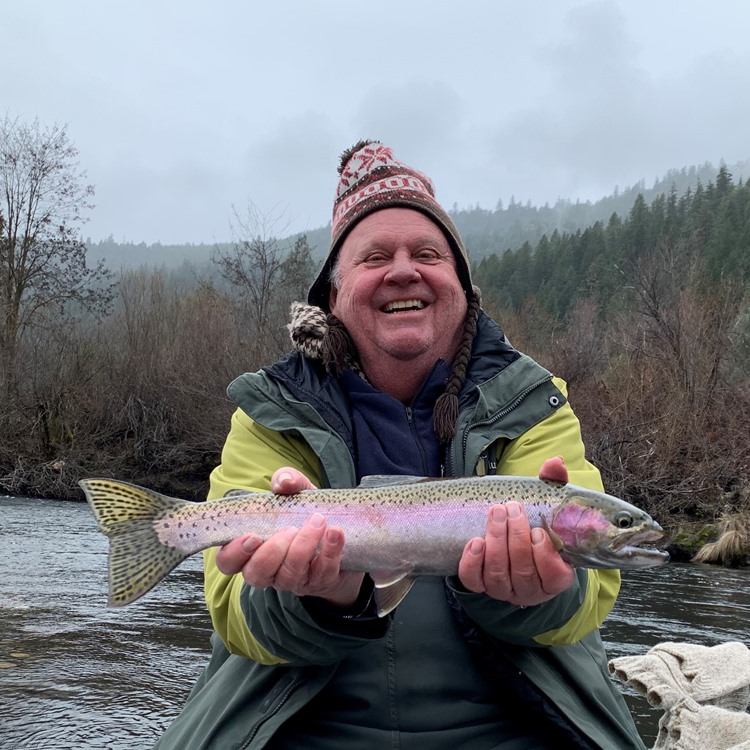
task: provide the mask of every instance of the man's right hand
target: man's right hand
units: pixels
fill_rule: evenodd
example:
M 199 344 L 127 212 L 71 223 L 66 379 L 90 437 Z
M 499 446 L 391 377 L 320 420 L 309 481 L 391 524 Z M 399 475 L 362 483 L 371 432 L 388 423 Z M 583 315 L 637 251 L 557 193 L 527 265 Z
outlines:
M 338 607 L 346 608 L 356 602 L 364 577 L 364 573 L 340 570 L 344 541 L 343 531 L 336 527 L 328 527 L 325 519 L 320 513 L 314 513 L 300 529 L 291 527 L 275 533 L 266 540 L 252 534 L 236 538 L 219 549 L 216 556 L 216 565 L 222 573 L 229 575 L 240 573 L 249 585 L 260 588 L 272 587 L 280 591 L 289 591 L 299 596 L 312 596 L 321 598 Z M 294 468 L 280 468 L 272 477 L 271 490 L 278 494 L 293 494 L 304 489 L 315 489 L 308 478 Z

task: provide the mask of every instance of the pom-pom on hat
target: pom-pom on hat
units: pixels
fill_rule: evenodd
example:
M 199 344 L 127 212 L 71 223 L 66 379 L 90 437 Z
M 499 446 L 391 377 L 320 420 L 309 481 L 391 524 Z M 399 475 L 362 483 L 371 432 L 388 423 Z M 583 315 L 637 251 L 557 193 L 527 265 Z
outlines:
M 332 224 L 332 240 L 328 256 L 323 267 L 308 293 L 308 302 L 329 312 L 330 274 L 344 239 L 355 224 L 369 214 L 385 208 L 402 207 L 415 209 L 425 214 L 442 229 L 454 253 L 458 277 L 469 299 L 473 294 L 468 255 L 456 227 L 448 214 L 436 200 L 432 181 L 425 175 L 396 160 L 391 149 L 377 141 L 361 141 L 342 154 L 338 171 L 340 175 L 333 209 Z

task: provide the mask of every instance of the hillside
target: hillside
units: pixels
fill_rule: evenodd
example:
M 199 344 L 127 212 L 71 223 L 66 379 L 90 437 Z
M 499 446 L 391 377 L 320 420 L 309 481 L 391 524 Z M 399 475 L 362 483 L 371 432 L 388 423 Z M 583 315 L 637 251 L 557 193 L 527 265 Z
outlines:
M 519 249 L 526 241 L 534 245 L 545 235 L 554 232 L 574 232 L 592 225 L 598 221 L 607 222 L 613 213 L 627 216 L 639 193 L 649 205 L 653 199 L 674 189 L 678 196 L 715 180 L 719 167 L 707 164 L 671 170 L 647 188 L 645 180 L 593 202 L 557 201 L 554 206 L 539 207 L 512 201 L 506 206 L 500 203 L 492 210 L 477 207 L 462 210 L 455 205 L 450 212 L 463 237 L 472 258 L 475 262 L 492 253 Z M 211 263 L 211 255 L 215 247 L 213 243 L 170 245 L 138 243 L 117 243 L 112 236 L 102 241 L 86 241 L 91 259 L 103 258 L 110 268 L 162 267 L 191 275 L 198 269 L 203 272 Z M 325 255 L 330 238 L 330 227 L 321 227 L 307 232 L 307 237 L 314 259 L 321 261 Z M 750 159 L 727 167 L 736 182 L 750 178 Z M 289 237 L 290 247 L 296 237 Z

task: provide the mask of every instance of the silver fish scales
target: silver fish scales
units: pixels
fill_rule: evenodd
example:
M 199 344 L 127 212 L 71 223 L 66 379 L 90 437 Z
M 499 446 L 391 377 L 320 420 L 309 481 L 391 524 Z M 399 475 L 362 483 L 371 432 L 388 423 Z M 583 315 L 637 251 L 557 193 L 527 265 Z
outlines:
M 366 477 L 357 488 L 307 490 L 291 495 L 240 492 L 219 500 L 197 503 L 171 498 L 135 485 L 108 479 L 87 479 L 80 482 L 102 532 L 109 538 L 109 606 L 122 607 L 144 595 L 186 558 L 208 547 L 220 545 L 249 532 L 265 539 L 283 528 L 302 525 L 315 511 L 323 515 L 329 525 L 342 528 L 345 539 L 342 569 L 368 572 L 376 584 L 375 598 L 381 617 L 393 609 L 408 592 L 416 575 L 454 575 L 466 541 L 485 532 L 488 511 L 492 506 L 514 500 L 524 507 L 532 526 L 546 528 L 563 556 L 573 566 L 596 568 L 643 568 L 666 562 L 668 554 L 640 544 L 660 539 L 663 530 L 647 513 L 614 496 L 575 486 L 530 477 L 496 476 L 443 479 L 397 476 Z

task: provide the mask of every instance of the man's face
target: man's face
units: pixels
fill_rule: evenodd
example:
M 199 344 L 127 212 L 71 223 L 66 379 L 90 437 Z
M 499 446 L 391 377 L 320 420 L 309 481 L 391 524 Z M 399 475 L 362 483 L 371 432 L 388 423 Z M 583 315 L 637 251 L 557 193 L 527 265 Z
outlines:
M 422 213 L 408 208 L 387 208 L 369 215 L 356 224 L 346 238 L 340 250 L 338 262 L 338 288 L 331 287 L 330 310 L 343 322 L 353 339 L 365 368 L 374 362 L 382 362 L 384 356 L 404 361 L 419 360 L 432 364 L 439 358 L 451 361 L 458 347 L 467 309 L 466 297 L 457 275 L 455 259 L 447 240 L 440 228 Z

